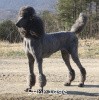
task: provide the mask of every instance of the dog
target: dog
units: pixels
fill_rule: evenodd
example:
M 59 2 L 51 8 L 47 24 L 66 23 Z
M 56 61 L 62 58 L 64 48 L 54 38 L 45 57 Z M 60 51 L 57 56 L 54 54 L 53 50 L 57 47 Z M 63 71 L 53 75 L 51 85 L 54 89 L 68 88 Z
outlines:
M 46 81 L 46 76 L 44 75 L 42 67 L 43 59 L 44 58 L 48 57 L 54 53 L 60 50 L 62 55 L 62 57 L 65 63 L 66 64 L 69 71 L 69 76 L 68 74 L 69 79 L 66 81 L 64 85 L 66 86 L 70 86 L 72 81 L 75 79 L 75 72 L 73 68 L 71 67 L 70 60 L 70 54 L 73 60 L 77 65 L 80 70 L 81 74 L 81 80 L 79 85 L 77 86 L 82 87 L 83 87 L 86 79 L 86 72 L 85 68 L 81 65 L 78 55 L 78 39 L 76 35 L 76 33 L 80 33 L 84 28 L 86 24 L 87 20 L 87 16 L 83 13 L 80 13 L 79 17 L 78 18 L 74 24 L 71 28 L 71 30 L 67 32 L 56 32 L 48 34 L 49 33 L 45 33 L 44 29 L 44 25 L 43 22 L 40 17 L 37 16 L 33 7 L 27 6 L 28 7 L 24 6 L 26 7 L 22 7 L 19 12 L 19 17 L 17 22 L 16 25 L 18 28 L 24 39 L 25 51 L 26 54 L 28 58 L 29 68 L 28 82 L 28 86 L 25 91 L 27 91 L 25 92 L 31 91 L 33 85 L 34 86 L 36 82 L 36 78 L 34 72 L 34 61 L 38 62 L 37 63 L 39 74 L 39 84 L 43 92 L 43 88 L 46 84 L 47 80 Z

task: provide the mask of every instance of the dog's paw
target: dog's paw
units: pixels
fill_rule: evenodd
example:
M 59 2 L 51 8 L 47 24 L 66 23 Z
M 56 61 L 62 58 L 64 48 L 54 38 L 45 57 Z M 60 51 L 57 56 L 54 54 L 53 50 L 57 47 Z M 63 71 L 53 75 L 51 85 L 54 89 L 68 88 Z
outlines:
M 77 86 L 80 87 L 84 87 L 84 85 L 85 84 L 81 83 Z
M 23 91 L 28 92 L 34 92 L 29 88 L 27 88 Z
M 42 94 L 43 94 L 43 89 L 39 89 L 38 88 L 37 93 Z
M 68 82 L 63 85 L 65 86 L 70 86 L 72 84 Z

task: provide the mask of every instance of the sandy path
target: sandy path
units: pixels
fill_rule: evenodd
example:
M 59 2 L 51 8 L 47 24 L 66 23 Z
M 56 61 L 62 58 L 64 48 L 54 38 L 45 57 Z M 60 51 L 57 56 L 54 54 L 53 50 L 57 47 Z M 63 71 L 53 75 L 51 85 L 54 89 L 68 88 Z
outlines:
M 13 99 L 17 100 L 21 99 L 22 100 L 33 100 L 33 99 L 37 100 L 41 99 L 42 100 L 54 100 L 52 99 L 59 100 L 65 99 L 76 100 L 82 99 L 87 100 L 99 100 L 99 59 L 82 59 L 81 61 L 82 65 L 86 68 L 87 72 L 87 79 L 85 83 L 85 87 L 81 88 L 80 89 L 77 85 L 79 84 L 80 77 L 80 73 L 79 70 L 75 64 L 71 60 L 72 65 L 76 72 L 76 77 L 74 81 L 72 82 L 72 86 L 68 87 L 64 86 L 64 82 L 66 81 L 67 77 L 68 71 L 62 59 L 52 59 L 48 58 L 50 59 L 44 59 L 43 67 L 45 75 L 46 75 L 48 81 L 46 87 L 45 86 L 44 90 L 49 90 L 50 92 L 49 94 L 45 93 L 46 94 L 39 94 L 35 92 L 33 93 L 25 93 L 24 90 L 26 87 L 26 78 L 28 67 L 27 61 L 25 58 L 24 60 L 20 59 L 0 59 L 0 100 L 10 99 L 13 100 Z M 32 89 L 35 91 L 39 88 L 38 84 L 38 80 L 34 88 Z M 37 66 L 35 63 L 35 73 L 38 78 L 38 73 Z M 63 93 L 65 94 L 61 94 L 61 92 Z M 54 91 L 51 91 L 52 90 Z

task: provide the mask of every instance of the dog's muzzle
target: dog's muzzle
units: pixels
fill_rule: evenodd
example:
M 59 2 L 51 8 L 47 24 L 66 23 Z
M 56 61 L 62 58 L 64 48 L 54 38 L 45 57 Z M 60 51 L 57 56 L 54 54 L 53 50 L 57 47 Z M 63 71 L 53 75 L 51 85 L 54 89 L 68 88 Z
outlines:
M 19 17 L 17 23 L 16 21 L 16 25 L 19 29 L 21 26 L 21 24 L 20 24 L 23 17 Z

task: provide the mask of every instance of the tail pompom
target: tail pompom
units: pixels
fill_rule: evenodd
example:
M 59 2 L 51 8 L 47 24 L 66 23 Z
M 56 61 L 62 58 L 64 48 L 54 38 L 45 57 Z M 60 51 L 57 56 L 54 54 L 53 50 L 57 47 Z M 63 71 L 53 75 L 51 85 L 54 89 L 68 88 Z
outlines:
M 71 28 L 71 32 L 77 33 L 77 34 L 81 32 L 84 28 L 86 25 L 87 21 L 87 17 L 84 13 L 80 13 L 79 17 L 78 18 L 75 22 Z

